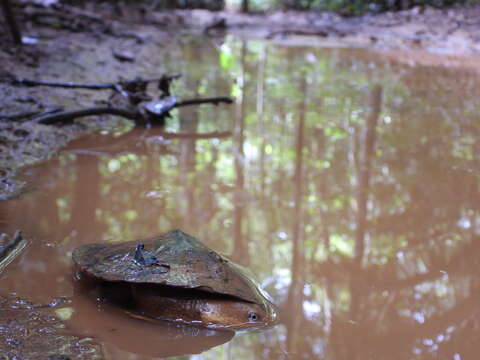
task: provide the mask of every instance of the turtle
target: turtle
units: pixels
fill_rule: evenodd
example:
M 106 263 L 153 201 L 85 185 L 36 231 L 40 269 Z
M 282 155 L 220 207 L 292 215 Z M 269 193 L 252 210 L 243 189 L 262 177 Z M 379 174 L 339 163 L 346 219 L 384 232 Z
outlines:
M 72 258 L 77 270 L 77 274 L 86 279 L 109 284 L 120 284 L 127 288 L 132 300 L 128 313 L 133 316 L 151 320 L 162 320 L 214 329 L 243 330 L 260 328 L 272 325 L 276 322 L 276 310 L 268 295 L 251 278 L 243 268 L 208 247 L 191 235 L 177 229 L 152 238 L 118 243 L 102 243 L 83 245 L 73 251 Z

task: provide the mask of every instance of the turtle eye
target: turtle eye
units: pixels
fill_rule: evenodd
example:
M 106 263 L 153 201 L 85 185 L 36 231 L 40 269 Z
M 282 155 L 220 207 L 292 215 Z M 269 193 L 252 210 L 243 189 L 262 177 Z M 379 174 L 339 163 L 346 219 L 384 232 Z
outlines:
M 248 315 L 248 321 L 251 322 L 255 322 L 259 320 L 259 316 L 255 313 L 253 312 L 249 312 Z

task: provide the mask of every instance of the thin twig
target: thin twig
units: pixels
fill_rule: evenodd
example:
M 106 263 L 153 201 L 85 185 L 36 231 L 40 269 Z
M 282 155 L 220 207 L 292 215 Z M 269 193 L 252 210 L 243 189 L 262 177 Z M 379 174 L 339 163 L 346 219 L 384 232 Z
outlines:
M 26 239 L 24 239 L 22 235 L 21 230 L 17 230 L 12 238 L 6 241 L 7 242 L 0 247 L 0 273 L 24 250 L 28 243 Z
M 220 103 L 224 103 L 229 104 L 233 103 L 233 100 L 229 97 L 214 97 L 210 98 L 196 99 L 191 99 L 178 102 L 173 106 L 176 107 L 180 107 L 184 106 L 197 105 L 207 103 L 212 103 L 216 105 Z
M 37 80 L 26 78 L 17 77 L 12 79 L 11 81 L 13 85 L 36 86 L 47 86 L 51 87 L 72 88 L 81 88 L 93 90 L 102 90 L 106 89 L 117 90 L 117 86 L 126 86 L 137 83 L 139 84 L 143 83 L 143 84 L 160 81 L 167 79 L 176 79 L 182 76 L 179 74 L 173 74 L 171 75 L 165 75 L 161 77 L 157 78 L 150 78 L 144 79 L 140 78 L 132 80 L 125 81 L 121 81 L 114 83 L 83 84 L 76 83 L 72 82 L 54 82 Z
M 306 30 L 300 29 L 289 29 L 274 31 L 267 35 L 267 39 L 271 39 L 280 36 L 298 35 L 301 36 L 310 36 L 327 37 L 331 35 L 340 37 L 344 37 L 348 34 L 346 32 L 335 28 L 331 26 L 327 26 L 322 28 L 304 29 Z
M 43 112 L 43 113 L 39 110 L 23 112 L 18 113 L 9 115 L 4 115 L 0 114 L 0 119 L 9 120 L 13 121 L 16 120 L 25 119 L 39 114 L 42 113 L 42 116 L 49 114 L 58 113 L 58 112 L 63 110 L 63 108 L 61 107 L 57 107 L 49 110 Z
M 232 136 L 232 132 L 231 131 L 227 131 L 221 132 L 213 131 L 215 132 L 201 133 L 180 133 L 162 132 L 157 135 L 162 137 L 166 139 L 202 139 L 219 138 L 223 138 Z
M 117 115 L 131 120 L 144 122 L 145 120 L 141 112 L 135 112 L 123 109 L 110 107 L 96 107 L 80 110 L 68 111 L 52 114 L 42 115 L 31 120 L 32 123 L 52 124 L 65 121 L 68 122 L 72 121 L 76 118 L 97 115 Z M 213 98 L 195 99 L 191 99 L 178 102 L 171 107 L 167 107 L 163 113 L 155 114 L 154 119 L 161 119 L 168 114 L 171 108 L 194 105 L 198 105 L 208 103 L 212 103 L 216 105 L 223 103 L 231 104 L 234 101 L 228 97 L 211 97 Z
M 38 110 L 34 111 L 30 111 L 12 114 L 10 115 L 4 115 L 0 114 L 0 119 L 9 120 L 17 120 L 19 119 L 31 117 L 39 114 L 41 112 Z
M 43 115 L 38 117 L 31 120 L 32 123 L 53 124 L 58 122 L 67 121 L 72 121 L 76 118 L 95 115 L 105 115 L 103 114 L 116 115 L 121 116 L 135 121 L 140 119 L 140 114 L 132 112 L 127 110 L 109 107 L 96 107 L 94 108 L 89 108 L 81 110 L 67 111 L 59 113 Z
M 115 84 L 111 83 L 89 84 L 81 84 L 70 82 L 52 82 L 36 80 L 25 78 L 16 78 L 12 80 L 12 85 L 36 86 L 47 86 L 51 87 L 72 88 L 82 88 L 95 90 L 108 89 L 114 89 Z

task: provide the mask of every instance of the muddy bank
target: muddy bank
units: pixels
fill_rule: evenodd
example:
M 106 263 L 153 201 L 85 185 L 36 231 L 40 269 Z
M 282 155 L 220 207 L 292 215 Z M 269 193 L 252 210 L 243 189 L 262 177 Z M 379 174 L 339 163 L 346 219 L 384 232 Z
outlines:
M 108 130 L 117 126 L 119 122 L 128 127 L 121 119 L 110 116 L 97 116 L 57 126 L 39 124 L 29 121 L 39 114 L 69 110 L 78 110 L 107 103 L 112 95 L 110 91 L 95 92 L 83 89 L 70 89 L 47 87 L 20 86 L 12 84 L 12 78 L 18 77 L 51 81 L 62 81 L 82 83 L 97 83 L 117 81 L 128 77 L 132 79 L 140 75 L 145 75 L 145 71 L 138 71 L 138 67 L 123 63 L 125 59 L 118 56 L 126 49 L 133 52 L 142 46 L 135 37 L 127 39 L 117 37 L 90 29 L 80 32 L 73 32 L 36 24 L 32 22 L 25 22 L 24 26 L 28 26 L 28 30 L 24 31 L 24 35 L 37 40 L 36 44 L 15 47 L 9 40 L 5 32 L 0 34 L 0 129 L 0 200 L 17 196 L 26 184 L 16 177 L 18 169 L 49 159 L 70 141 L 84 134 L 102 129 Z M 146 74 L 155 75 L 153 71 Z
M 80 359 L 97 360 L 104 359 L 100 345 L 90 338 L 67 335 L 64 324 L 52 310 L 48 309 L 32 310 L 32 306 L 24 300 L 11 297 L 0 297 L 0 359 L 34 359 L 57 360 Z
M 61 317 L 68 317 L 70 312 L 69 304 L 70 300 L 63 298 L 56 299 L 47 304 L 36 304 L 12 294 L 0 294 L 0 359 L 43 359 L 54 360 L 87 359 L 91 360 L 103 359 L 101 346 L 91 338 L 74 336 L 68 333 Z M 11 237 L 6 234 L 0 234 L 0 275 L 10 263 L 28 247 L 30 240 L 23 237 L 19 231 L 16 235 Z
M 176 12 L 179 21 L 193 27 L 202 27 L 209 34 L 219 33 L 225 30 L 236 33 L 279 41 L 334 47 L 357 47 L 382 50 L 398 50 L 430 52 L 436 54 L 461 55 L 472 55 L 480 53 L 480 38 L 477 33 L 480 28 L 480 6 L 446 9 L 444 10 L 418 7 L 410 10 L 348 18 L 331 13 L 316 13 L 282 12 L 263 15 L 245 15 L 236 13 L 222 12 L 215 13 L 202 10 Z M 165 14 L 154 13 L 149 16 L 150 22 L 165 23 Z
M 229 33 L 250 38 L 266 39 L 275 43 L 291 46 L 308 46 L 332 48 L 356 48 L 369 50 L 373 57 L 384 57 L 401 64 L 440 67 L 470 71 L 478 74 L 480 70 L 480 61 L 478 57 L 480 50 L 479 22 L 480 6 L 474 6 L 442 10 L 430 8 L 418 8 L 398 12 L 347 18 L 331 13 L 309 13 L 285 12 L 262 15 L 247 15 L 225 12 L 214 13 L 203 10 L 189 11 L 176 11 L 176 21 L 214 37 Z M 164 14 L 152 13 L 149 18 L 151 22 L 165 22 Z
M 419 6 L 409 10 L 352 17 L 345 17 L 331 12 L 309 12 L 281 11 L 262 14 L 243 14 L 235 11 L 181 10 L 170 10 L 164 11 L 156 10 L 154 5 L 150 6 L 138 4 L 125 4 L 118 6 L 103 2 L 82 3 L 82 16 L 89 16 L 89 22 L 98 18 L 107 19 L 113 23 L 107 32 L 116 37 L 132 36 L 138 29 L 132 28 L 133 24 L 152 25 L 157 31 L 194 32 L 213 37 L 229 33 L 295 44 L 302 44 L 329 47 L 356 47 L 381 50 L 419 51 L 447 55 L 474 55 L 480 53 L 480 37 L 478 33 L 480 26 L 480 5 L 457 7 L 446 9 L 437 9 Z M 128 22 L 128 27 L 122 28 Z

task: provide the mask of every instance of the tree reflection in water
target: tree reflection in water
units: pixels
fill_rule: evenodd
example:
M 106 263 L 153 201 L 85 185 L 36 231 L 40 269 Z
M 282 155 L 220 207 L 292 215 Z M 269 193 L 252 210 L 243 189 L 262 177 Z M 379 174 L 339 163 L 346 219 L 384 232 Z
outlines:
M 49 292 L 69 296 L 66 252 L 86 242 L 128 240 L 156 234 L 180 226 L 254 271 L 280 307 L 282 324 L 266 332 L 238 335 L 230 342 L 194 358 L 269 359 L 467 359 L 477 356 L 480 290 L 478 254 L 480 245 L 479 224 L 479 165 L 478 79 L 472 74 L 383 62 L 375 54 L 354 50 L 291 48 L 228 38 L 218 49 L 194 42 L 185 47 L 181 60 L 173 53 L 169 65 L 173 70 L 183 66 L 191 78 L 178 88 L 190 95 L 231 92 L 237 99 L 233 109 L 203 107 L 183 110 L 170 122 L 168 131 L 194 132 L 233 131 L 213 139 L 164 139 L 159 129 L 136 129 L 121 136 L 92 136 L 73 144 L 59 159 L 27 171 L 27 175 L 37 179 L 40 190 L 7 204 L 2 213 L 13 227 L 22 227 L 46 243 L 59 244 L 54 250 L 42 246 L 16 266 L 19 275 L 2 278 L 2 287 L 28 296 L 40 279 L 54 272 L 61 280 Z M 48 271 L 38 265 L 48 257 Z M 34 260 L 38 266 L 21 269 Z

